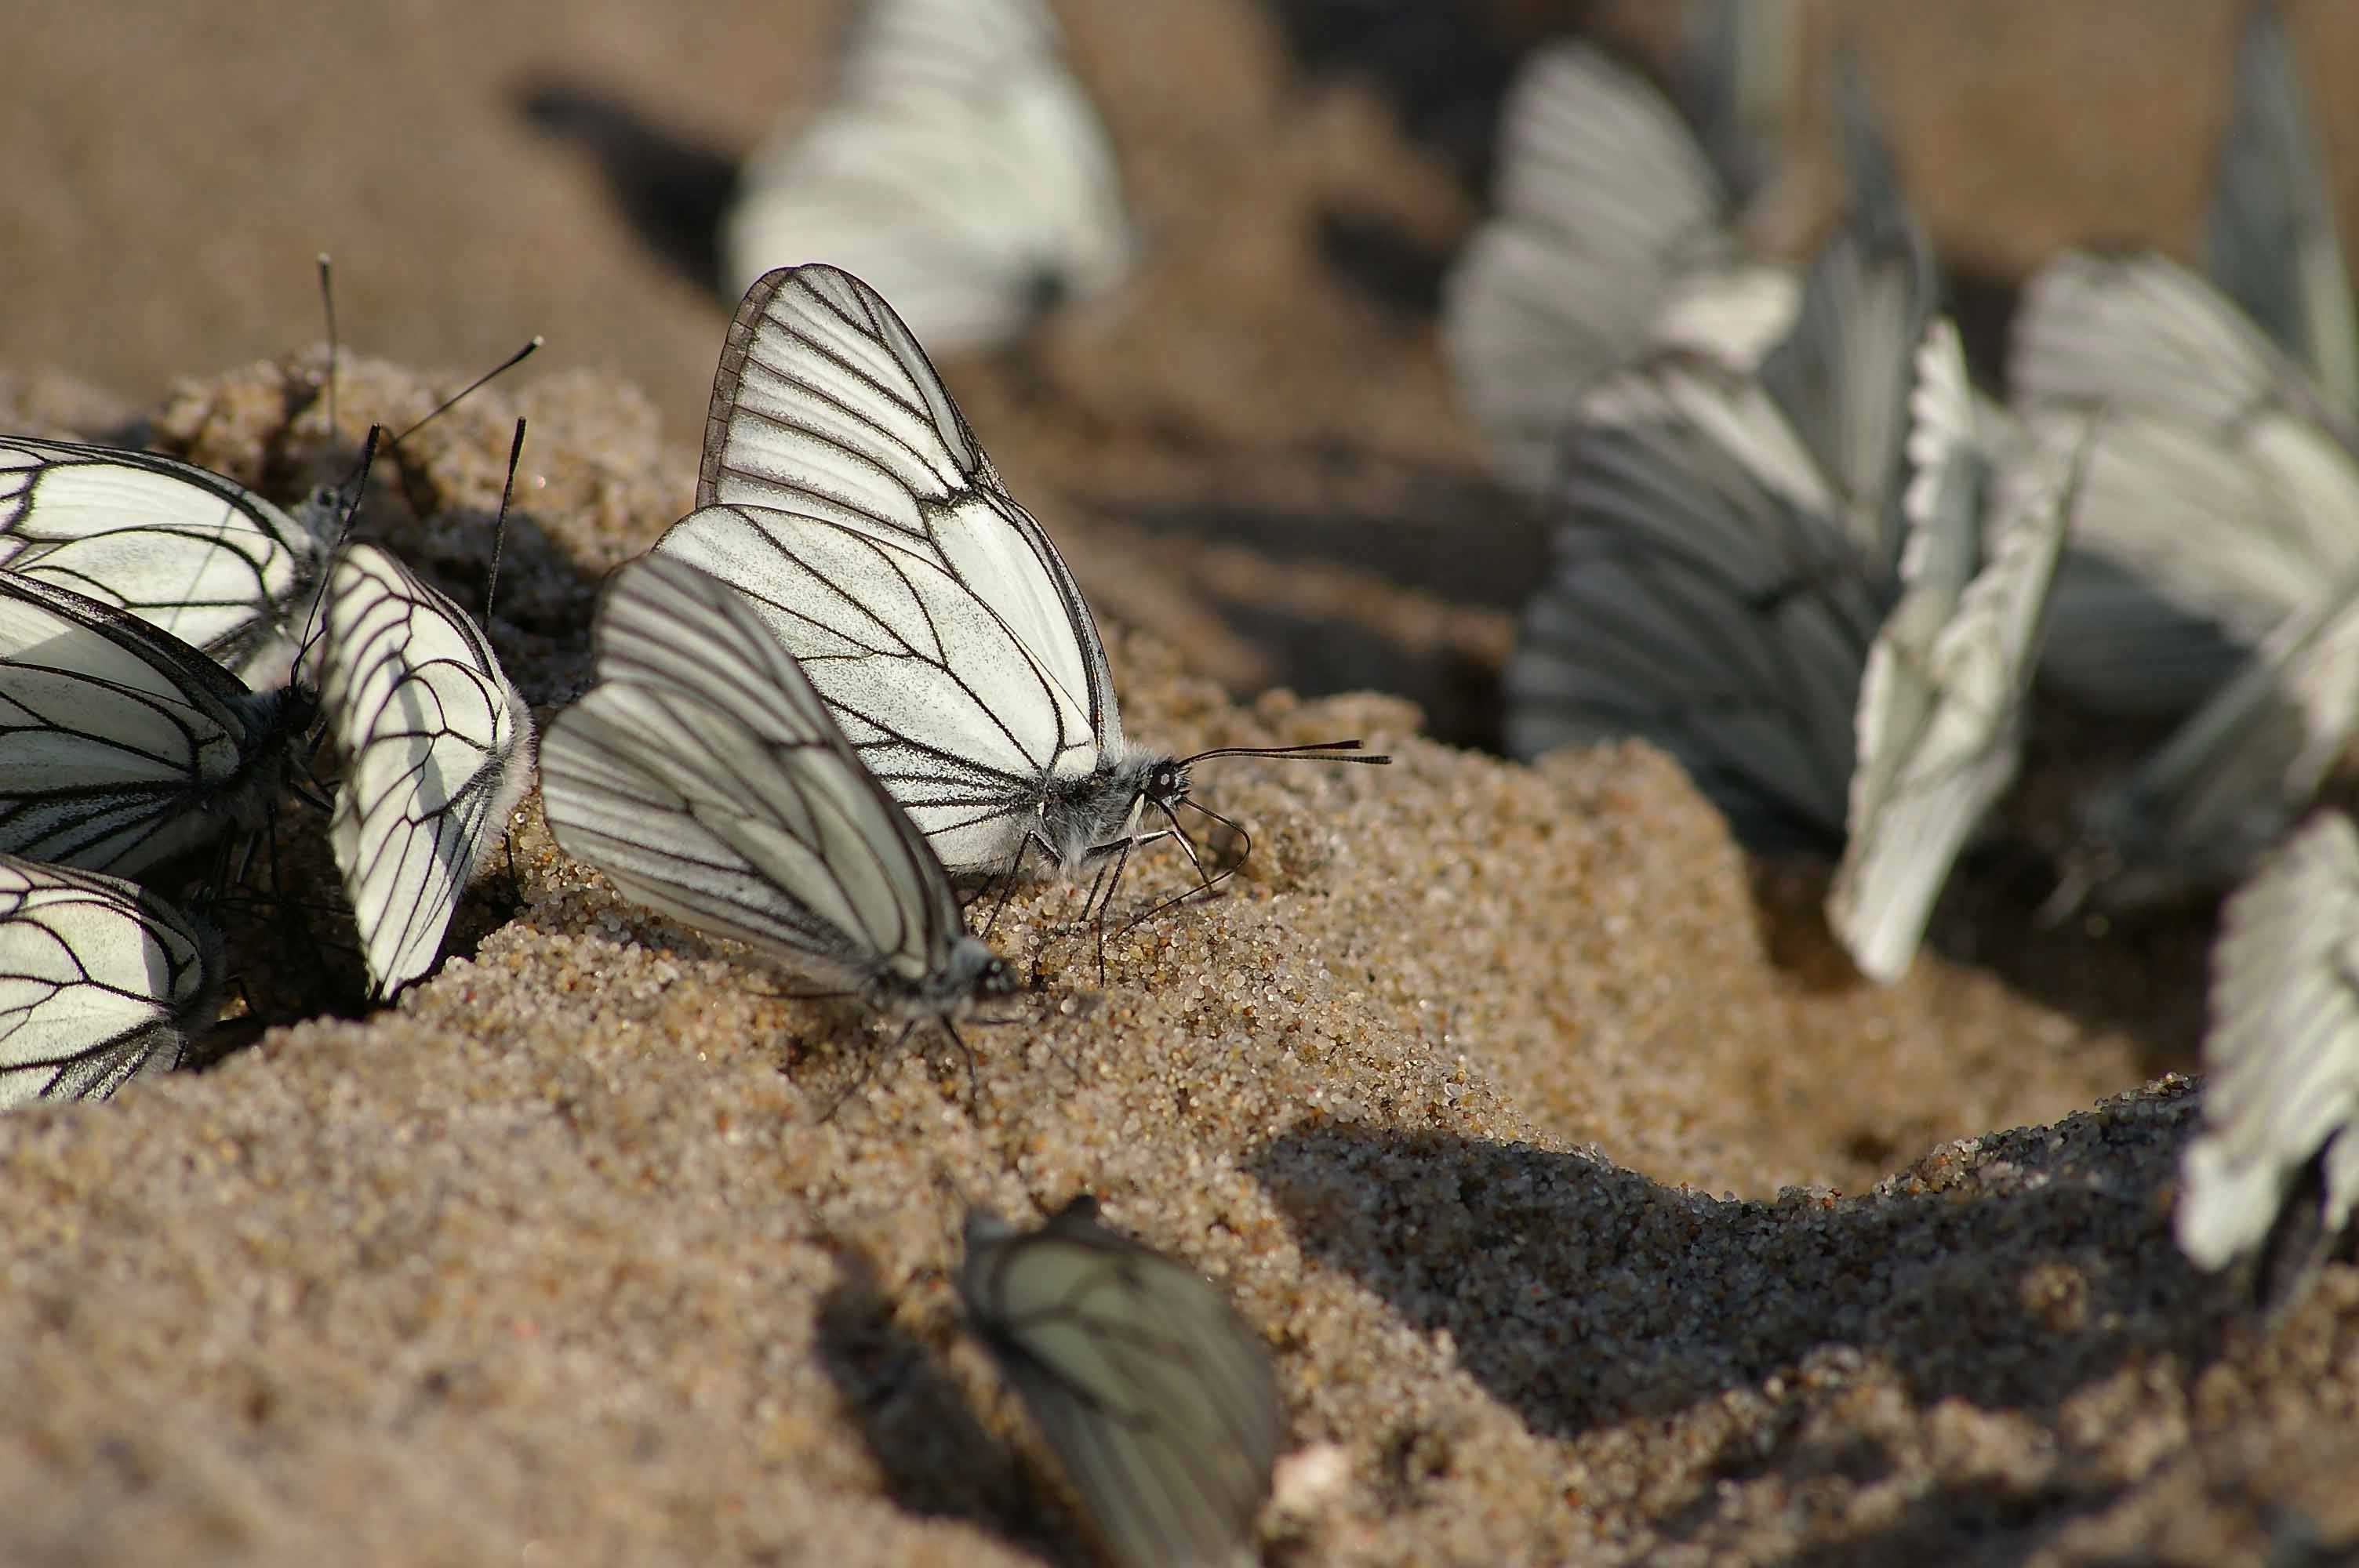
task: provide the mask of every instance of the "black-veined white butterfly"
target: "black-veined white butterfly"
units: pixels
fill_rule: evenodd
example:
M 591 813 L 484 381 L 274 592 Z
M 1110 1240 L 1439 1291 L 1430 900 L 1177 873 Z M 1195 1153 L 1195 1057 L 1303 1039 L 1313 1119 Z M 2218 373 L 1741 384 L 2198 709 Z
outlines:
M 136 1075 L 179 1065 L 188 1043 L 212 1022 L 222 961 L 219 936 L 152 894 L 122 879 L 0 855 L 0 1109 L 44 1099 L 105 1098 Z
M 2359 1200 L 2359 838 L 2346 816 L 2321 814 L 2277 849 L 2229 901 L 2212 957 L 2212 1020 L 2204 1048 L 2203 1128 L 2184 1152 L 2175 1227 L 2181 1250 L 2200 1268 L 2213 1272 L 2244 1257 L 2256 1257 L 2256 1292 L 2264 1303 L 2283 1305 L 2349 1232 Z
M 814 114 L 791 114 L 775 141 L 747 162 L 723 232 L 729 286 L 741 291 L 777 266 L 827 261 L 875 281 L 938 352 L 1010 341 L 1049 305 L 1101 291 L 1126 271 L 1135 250 L 1114 153 L 1102 123 L 1064 58 L 1054 17 L 1041 0 L 867 0 L 846 41 L 835 96 Z
M 1282 1420 L 1267 1351 L 1218 1289 L 1196 1271 L 1100 1223 L 1094 1199 L 1078 1196 L 1038 1230 L 1021 1233 L 985 1210 L 969 1212 L 959 1287 L 970 1325 L 1017 1392 L 1070 1476 L 1112 1558 L 1129 1568 L 1227 1564 L 1247 1552 L 1256 1515 L 1269 1490 Z
M 259 829 L 286 782 L 316 714 L 316 697 L 299 684 L 255 692 L 200 651 L 125 611 L 39 580 L 0 569 L 0 852 L 121 874 L 138 872 L 235 829 Z
M 322 490 L 289 514 L 233 481 L 190 463 L 143 451 L 11 435 L 0 438 L 0 567 L 125 610 L 222 663 L 259 687 L 277 683 L 286 672 L 342 520 L 335 493 Z
M 1938 320 L 1920 351 L 1908 452 L 1914 471 L 1904 503 L 1910 528 L 1900 568 L 1902 593 L 1871 643 L 1860 684 L 1845 849 L 1827 900 L 1828 923 L 1864 975 L 1888 984 L 1906 972 L 1951 866 L 2019 768 L 2027 700 L 2046 611 L 2086 442 L 2047 447 L 1995 474 L 1995 440 L 1976 427 L 1980 418 L 1955 329 Z
M 594 627 L 597 685 L 551 722 L 540 746 L 541 787 L 549 827 L 561 848 L 603 872 L 625 895 L 696 928 L 742 941 L 784 966 L 852 987 L 879 1009 L 950 1022 L 976 998 L 1012 990 L 1015 978 L 984 943 L 968 934 L 945 872 L 908 817 L 863 764 L 802 671 L 730 586 L 678 559 L 651 556 L 621 567 L 607 582 Z
M 1793 319 L 1797 284 L 1791 268 L 1742 260 L 1730 228 L 1734 197 L 1728 179 L 1670 103 L 1640 75 L 1587 43 L 1565 42 L 1538 50 L 1521 69 L 1502 114 L 1494 215 L 1475 232 L 1444 283 L 1442 333 L 1456 380 L 1472 415 L 1489 438 L 1502 476 L 1531 491 L 1544 488 L 1555 468 L 1558 443 L 1589 387 L 1651 346 L 1677 345 L 1748 370 Z M 1723 70 L 1723 93 L 1736 90 L 1738 60 Z M 1716 40 L 1730 48 L 1743 29 L 1721 27 Z M 1749 11 L 1782 11 L 1782 0 L 1769 0 Z
M 732 325 L 716 376 L 694 512 L 664 535 L 654 552 L 701 567 L 731 585 L 801 665 L 854 747 L 954 873 L 1009 873 L 1036 847 L 1071 878 L 1090 865 L 1119 871 L 1132 848 L 1180 829 L 1175 808 L 1190 804 L 1190 767 L 1219 755 L 1332 756 L 1359 742 L 1278 749 L 1219 748 L 1182 759 L 1126 742 L 1103 645 L 1085 600 L 1045 531 L 1010 495 L 909 329 L 875 290 L 841 270 L 815 265 L 770 273 L 745 296 Z M 1150 808 L 1170 826 L 1147 833 L 1140 825 Z
M 387 997 L 430 968 L 474 864 L 505 830 L 506 816 L 529 784 L 532 720 L 527 706 L 504 675 L 486 637 L 467 615 L 386 550 L 355 544 L 341 551 L 329 573 L 321 648 L 321 707 L 347 762 L 331 825 L 331 842 L 358 922 L 374 992 Z

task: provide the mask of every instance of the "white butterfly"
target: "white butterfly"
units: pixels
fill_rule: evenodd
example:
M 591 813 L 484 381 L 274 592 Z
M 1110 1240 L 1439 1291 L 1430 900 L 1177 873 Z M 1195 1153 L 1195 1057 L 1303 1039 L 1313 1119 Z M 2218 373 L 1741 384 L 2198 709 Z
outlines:
M 1101 291 L 1128 270 L 1135 246 L 1106 132 L 1063 57 L 1056 22 L 1042 0 L 868 0 L 846 42 L 836 96 L 813 115 L 790 115 L 776 138 L 746 164 L 723 232 L 729 285 L 741 291 L 777 266 L 822 260 L 875 280 L 937 351 L 991 345 L 1016 337 L 1046 306 Z
M 0 855 L 0 1109 L 44 1099 L 105 1098 L 136 1075 L 179 1066 L 188 1042 L 213 1022 L 222 950 L 217 935 L 145 891 L 121 879 Z
M 2340 814 L 2321 814 L 2277 850 L 2229 901 L 2212 957 L 2212 1023 L 2204 1045 L 2203 1130 L 2186 1148 L 2175 1223 L 2180 1247 L 2198 1268 L 2214 1272 L 2241 1257 L 2258 1254 L 2257 1283 L 2262 1299 L 2282 1305 L 2348 1229 L 2359 1199 L 2359 836 Z
M 1910 530 L 1899 569 L 1904 590 L 1869 647 L 1859 691 L 1846 844 L 1826 905 L 1831 927 L 1866 976 L 1887 984 L 1905 974 L 1948 871 L 1983 818 L 2012 782 L 2020 764 L 2027 700 L 2082 449 L 2050 448 L 2012 467 L 1993 485 L 1994 441 L 1976 428 L 1977 413 L 1956 330 L 1947 320 L 1936 322 L 1919 355 L 1909 454 L 1915 472 L 1905 501 Z
M 1673 105 L 1640 75 L 1588 44 L 1566 42 L 1538 50 L 1521 69 L 1502 112 L 1494 215 L 1475 232 L 1444 283 L 1442 342 L 1469 411 L 1490 439 L 1502 475 L 1528 490 L 1543 489 L 1555 469 L 1558 439 L 1592 385 L 1651 346 L 1676 345 L 1748 369 L 1792 320 L 1798 295 L 1790 268 L 1743 262 L 1731 232 L 1732 191 Z
M 565 850 L 602 871 L 626 895 L 694 927 L 745 942 L 770 959 L 854 987 L 877 1008 L 950 1022 L 975 998 L 1011 990 L 1015 979 L 986 945 L 967 934 L 947 876 L 908 818 L 862 763 L 800 669 L 731 587 L 680 561 L 653 555 L 620 568 L 608 581 L 594 626 L 597 685 L 552 721 L 540 747 L 541 786 L 550 831 Z
M 966 1255 L 958 1281 L 967 1317 L 1063 1464 L 1113 1559 L 1126 1568 L 1225 1564 L 1246 1552 L 1258 1510 L 1268 1494 L 1282 1423 L 1267 1351 L 1216 1288 L 1193 1271 L 1099 1223 L 1095 1200 L 1082 1195 L 1033 1232 L 1018 1232 L 986 1210 L 970 1211 L 965 1227 Z
M 331 842 L 358 922 L 374 992 L 387 997 L 429 970 L 474 864 L 505 831 L 506 816 L 530 784 L 531 712 L 504 674 L 487 640 L 470 617 L 386 551 L 357 544 L 341 552 L 330 572 L 321 647 L 321 706 L 348 764 L 331 826 Z
M 201 652 L 127 612 L 42 581 L 0 570 L 0 852 L 123 874 L 136 873 L 235 829 L 255 831 L 274 805 L 316 713 L 315 697 L 298 685 L 254 692 Z
M 125 610 L 212 657 L 259 687 L 283 679 L 341 521 L 337 497 L 324 489 L 290 514 L 232 481 L 192 464 L 148 452 L 19 436 L 0 437 L 0 566 Z
M 1350 750 L 1357 741 L 1261 751 L 1226 747 L 1180 759 L 1126 742 L 1103 643 L 1086 602 L 1047 534 L 1010 495 L 908 327 L 872 288 L 833 267 L 813 265 L 769 274 L 741 302 L 717 372 L 694 512 L 664 535 L 654 552 L 701 567 L 730 584 L 801 665 L 854 747 L 954 873 L 1007 873 L 1036 846 L 1069 877 L 1111 858 L 1114 878 L 1131 849 L 1177 829 L 1193 763 L 1220 755 L 1303 755 Z M 1150 834 L 1140 824 L 1150 807 L 1170 826 Z

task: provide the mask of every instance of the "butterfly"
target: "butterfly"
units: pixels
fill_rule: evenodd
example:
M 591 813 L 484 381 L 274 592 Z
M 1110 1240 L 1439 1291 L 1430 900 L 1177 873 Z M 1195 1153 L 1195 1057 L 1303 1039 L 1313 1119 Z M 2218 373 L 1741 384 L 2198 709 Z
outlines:
M 2101 414 L 2056 590 L 2044 676 L 2095 713 L 2177 719 L 2177 728 L 2141 764 L 2083 799 L 2054 910 L 2092 896 L 2122 908 L 2233 883 L 2298 818 L 2359 722 L 2359 449 L 2349 395 L 2351 289 L 2332 228 L 2331 199 L 2277 17 L 2262 6 L 2246 27 L 2212 225 L 2214 272 L 2236 297 L 2161 256 L 2069 254 L 2048 265 L 2027 288 L 2012 350 L 2012 372 L 2027 427 Z
M 2226 903 L 2222 932 L 2214 947 L 2201 1131 L 2185 1149 L 2174 1227 L 2182 1251 L 2198 1268 L 2213 1272 L 2245 1256 L 2256 1259 L 2255 1285 L 2263 1304 L 2284 1306 L 2319 1265 L 2347 1241 L 2359 1196 L 2359 835 L 2341 814 L 2321 813 L 2271 854 Z
M 528 708 L 503 673 L 486 637 L 465 613 L 384 548 L 360 543 L 340 551 L 328 575 L 320 654 L 321 707 L 348 764 L 331 823 L 331 843 L 358 922 L 374 993 L 387 997 L 430 968 L 474 863 L 501 837 L 508 813 L 530 784 L 532 721 Z
M 322 488 L 290 514 L 233 481 L 195 465 L 150 452 L 18 436 L 0 437 L 0 567 L 125 610 L 203 653 L 260 687 L 283 678 L 341 526 L 342 510 L 335 492 Z
M 1757 139 L 1757 129 L 1739 129 L 1741 72 L 1755 63 L 1738 52 L 1746 24 L 1737 17 L 1697 58 L 1731 74 L 1700 97 L 1730 124 L 1710 151 L 1666 97 L 1641 76 L 1588 43 L 1562 42 L 1535 51 L 1511 85 L 1502 114 L 1493 215 L 1476 231 L 1444 282 L 1441 339 L 1470 414 L 1490 439 L 1502 477 L 1536 492 L 1552 476 L 1559 439 L 1590 386 L 1654 346 L 1676 345 L 1747 370 L 1789 324 L 1798 302 L 1792 269 L 1743 259 L 1731 228 L 1740 181 L 1734 168 Z M 1757 16 L 1784 9 L 1775 1 L 1743 8 Z
M 1048 535 L 1008 492 L 909 329 L 873 288 L 834 267 L 813 265 L 771 273 L 749 290 L 732 324 L 716 376 L 694 511 L 660 538 L 653 553 L 701 567 L 727 582 L 800 665 L 851 742 L 953 873 L 1013 874 L 1036 848 L 1068 878 L 1097 865 L 1109 900 L 1130 851 L 1168 833 L 1186 843 L 1175 809 L 1190 806 L 1190 769 L 1212 757 L 1328 756 L 1357 750 L 1357 741 L 1283 748 L 1218 748 L 1180 758 L 1127 742 L 1102 639 L 1086 602 Z M 1353 753 L 1334 760 L 1376 763 L 1389 759 Z M 1169 826 L 1143 831 L 1150 809 Z
M 0 569 L 0 853 L 123 874 L 135 874 L 230 832 L 258 830 L 307 746 L 317 707 L 313 693 L 299 683 L 255 692 L 197 649 L 124 610 L 35 579 Z
M 44 1099 L 105 1098 L 136 1075 L 179 1066 L 189 1041 L 212 1022 L 222 967 L 220 937 L 155 895 L 117 878 L 0 855 L 0 1109 Z
M 549 829 L 563 849 L 603 872 L 624 894 L 695 928 L 741 941 L 783 966 L 849 986 L 879 1010 L 951 1023 L 975 999 L 1011 991 L 1015 977 L 984 942 L 967 934 L 947 876 L 909 818 L 867 770 L 800 668 L 730 586 L 678 559 L 653 555 L 618 568 L 604 589 L 593 630 L 597 684 L 552 720 L 540 746 L 541 787 Z
M 1258 1509 L 1268 1495 L 1282 1422 L 1268 1352 L 1216 1287 L 1189 1268 L 1102 1224 L 1093 1197 L 1077 1196 L 1037 1230 L 1021 1233 L 984 1209 L 969 1211 L 959 1287 L 967 1319 L 1057 1454 L 1114 1559 L 1128 1567 L 1226 1563 L 1248 1547 Z
M 811 261 L 834 263 L 876 281 L 939 351 L 1008 341 L 1051 304 L 1100 292 L 1126 272 L 1136 248 L 1113 150 L 1102 123 L 1064 59 L 1055 18 L 1041 0 L 868 0 L 846 39 L 835 97 L 811 115 L 793 115 L 741 171 L 736 199 L 723 225 L 729 285 L 741 292 L 776 266 Z

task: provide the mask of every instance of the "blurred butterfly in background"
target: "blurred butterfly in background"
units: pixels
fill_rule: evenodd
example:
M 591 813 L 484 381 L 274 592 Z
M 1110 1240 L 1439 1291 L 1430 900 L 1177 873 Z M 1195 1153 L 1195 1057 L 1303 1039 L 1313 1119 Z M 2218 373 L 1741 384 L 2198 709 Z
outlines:
M 866 0 L 845 42 L 835 96 L 814 114 L 790 114 L 770 144 L 747 160 L 723 225 L 724 284 L 736 295 L 778 266 L 824 261 L 872 280 L 937 352 L 991 346 L 1018 337 L 1046 308 L 1105 289 L 1129 269 L 1135 248 L 1114 152 L 1102 122 L 1064 58 L 1057 22 L 1042 0 Z
M 234 482 L 192 464 L 149 452 L 20 436 L 0 437 L 0 567 L 125 610 L 223 664 L 259 688 L 283 681 L 341 527 L 343 510 L 334 492 L 323 489 L 289 514 Z
M 699 566 L 728 584 L 800 665 L 861 758 L 907 812 L 951 874 L 1014 874 L 1035 849 L 1070 879 L 1093 867 L 1103 877 L 1103 915 L 1131 850 L 1169 834 L 1186 844 L 1175 810 L 1190 806 L 1190 768 L 1212 757 L 1249 755 L 1383 762 L 1349 741 L 1299 747 L 1219 748 L 1181 758 L 1127 742 L 1103 643 L 1086 601 L 1045 531 L 1010 495 L 908 326 L 875 290 L 840 269 L 816 265 L 769 274 L 740 304 L 717 371 L 695 511 L 667 532 L 653 553 Z M 1142 821 L 1150 809 L 1166 824 L 1150 831 Z
M 214 1022 L 222 962 L 219 935 L 152 894 L 122 879 L 0 855 L 0 1110 L 44 1099 L 105 1098 L 135 1076 L 178 1066 L 190 1042 Z
M 1283 1422 L 1266 1348 L 1218 1289 L 1198 1272 L 1100 1223 L 1095 1199 L 1078 1195 L 1037 1230 L 1020 1232 L 986 1210 L 970 1210 L 958 1285 L 969 1325 L 991 1354 L 1064 1467 L 1112 1559 L 1128 1568 L 1223 1564 L 1249 1557 L 1256 1517 L 1267 1495 Z
M 1907 208 L 1855 79 L 1845 76 L 1844 120 L 1854 195 L 1851 217 L 1808 269 L 1794 322 L 1753 374 L 1676 350 L 1593 387 L 1564 438 L 1561 519 L 1550 579 L 1528 605 L 1506 684 L 1508 747 L 1517 756 L 1636 734 L 1665 747 L 1756 849 L 1844 849 L 1829 901 L 1829 923 L 1865 975 L 1887 982 L 1905 973 L 1951 865 L 2018 765 L 2025 702 L 2074 464 L 2057 456 L 1995 497 L 1993 477 L 2017 437 L 1972 393 L 1954 328 L 1935 315 L 1930 251 Z
M 310 746 L 317 697 L 299 683 L 255 691 L 199 650 L 120 608 L 0 568 L 0 852 L 127 876 L 233 832 L 257 832 Z
M 564 850 L 603 872 L 625 895 L 699 930 L 745 942 L 769 960 L 856 989 L 872 1006 L 919 1021 L 939 1018 L 956 1041 L 954 1021 L 976 999 L 1011 991 L 1015 979 L 987 946 L 967 933 L 946 874 L 917 828 L 862 762 L 800 668 L 731 586 L 680 560 L 655 555 L 624 565 L 608 580 L 593 628 L 597 685 L 552 720 L 540 746 L 541 787 L 550 832 Z
M 321 706 L 347 764 L 331 822 L 331 841 L 359 927 L 374 997 L 388 997 L 429 970 L 473 866 L 505 833 L 507 816 L 531 783 L 532 716 L 473 620 L 386 550 L 355 544 L 340 552 L 329 575 L 320 652 Z
M 2198 1268 L 2211 1272 L 2250 1259 L 2254 1296 L 2267 1309 L 2288 1305 L 2324 1260 L 2350 1250 L 2354 1208 L 2359 1208 L 2359 835 L 2342 814 L 2321 813 L 2279 848 L 2226 903 L 2222 932 L 2213 949 L 2210 1029 L 2205 1040 L 2201 1130 L 2186 1147 L 2174 1224 L 2180 1249 Z
M 2028 286 L 2012 348 L 2012 375 L 2025 423 L 2034 429 L 2103 410 L 2057 591 L 2044 676 L 2082 707 L 2098 713 L 2180 718 L 2179 729 L 2136 770 L 2083 800 L 2055 909 L 2070 909 L 2086 896 L 2122 908 L 2233 883 L 2299 816 L 2359 723 L 2359 450 L 2354 444 L 2352 302 L 2326 181 L 2278 16 L 2265 5 L 2246 23 L 2212 225 L 2212 267 L 2226 294 L 2162 256 L 2064 255 Z
M 1790 323 L 1798 297 L 1793 269 L 1745 259 L 1732 227 L 1737 204 L 1757 184 L 1764 123 L 1778 119 L 1791 63 L 1789 0 L 1704 5 L 1705 25 L 1689 52 L 1698 120 L 1716 133 L 1701 141 L 1671 103 L 1640 74 L 1586 42 L 1560 42 L 1533 53 L 1509 90 L 1499 129 L 1494 213 L 1471 238 L 1444 284 L 1442 339 L 1462 400 L 1491 442 L 1500 477 L 1530 492 L 1544 489 L 1554 470 L 1559 438 L 1591 385 L 1653 347 L 1679 346 L 1747 370 Z

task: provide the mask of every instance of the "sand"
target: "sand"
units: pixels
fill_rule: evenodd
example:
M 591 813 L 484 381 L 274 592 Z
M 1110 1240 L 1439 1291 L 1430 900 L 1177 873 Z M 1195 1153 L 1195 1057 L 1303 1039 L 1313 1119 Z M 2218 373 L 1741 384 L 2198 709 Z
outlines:
M 358 1017 L 310 819 L 285 823 L 286 902 L 234 932 L 252 1024 L 214 1068 L 0 1121 L 0 1563 L 1010 1563 L 1086 1560 L 1054 1468 L 958 1319 L 950 1282 L 964 1203 L 1033 1217 L 1089 1189 L 1115 1223 L 1221 1280 L 1276 1356 L 1289 1437 L 1264 1554 L 1281 1563 L 2311 1562 L 2359 1540 L 2359 1271 L 2338 1269 L 2273 1326 L 2180 1260 L 2169 1236 L 2207 922 L 2039 931 L 2026 875 L 2003 856 L 1963 879 L 1909 981 L 1886 992 L 1849 976 L 1812 912 L 1824 868 L 1750 862 L 1669 762 L 1637 744 L 1520 767 L 1447 742 L 1475 742 L 1540 524 L 1484 482 L 1421 316 L 1339 282 L 1312 220 L 1339 204 L 1441 243 L 1473 210 L 1444 154 L 1401 129 L 1378 81 L 1290 75 L 1276 26 L 1235 4 L 1068 9 L 1160 240 L 1137 287 L 1056 320 L 1027 351 L 945 367 L 1009 481 L 1056 534 L 1107 622 L 1129 730 L 1169 748 L 1364 737 L 1397 758 L 1387 770 L 1233 762 L 1202 770 L 1206 799 L 1255 835 L 1243 875 L 1112 940 L 1103 985 L 1075 894 L 1027 889 L 994 933 L 1030 984 L 961 1052 L 817 1002 L 738 950 L 637 910 L 553 847 L 532 797 L 462 910 L 445 968 L 391 1010 Z M 147 437 L 286 498 L 343 471 L 369 419 L 408 422 L 533 330 L 552 337 L 540 362 L 424 429 L 375 479 L 361 528 L 480 604 L 510 420 L 532 421 L 490 629 L 541 719 L 583 688 L 594 584 L 682 511 L 723 307 L 630 235 L 588 161 L 521 123 L 514 84 L 567 72 L 727 147 L 815 77 L 820 8 L 465 7 L 430 3 L 333 26 L 277 0 L 201 24 L 166 7 L 113 25 L 31 18 L 40 71 L 8 105 L 31 159 L 8 243 L 27 308 L 0 323 L 5 425 Z M 2052 114 L 2099 24 L 1957 0 L 1875 29 L 1907 80 L 1903 154 L 1946 238 L 2002 275 L 2070 220 L 2183 243 L 2213 100 L 2192 67 L 2138 100 L 2139 160 L 1996 124 L 1995 97 Z M 325 243 L 342 257 L 348 348 L 329 429 L 308 257 Z M 1161 850 L 1136 869 L 1125 903 L 1180 892 L 1183 863 Z M 2182 50 L 2214 49 L 2224 7 L 2182 0 Z M 1970 42 L 2006 65 L 1995 88 L 1943 64 Z M 103 112 L 61 92 L 103 66 L 119 85 Z M 1501 41 L 1549 8 L 1494 5 Z M 1174 59 L 1171 13 L 1201 24 Z

